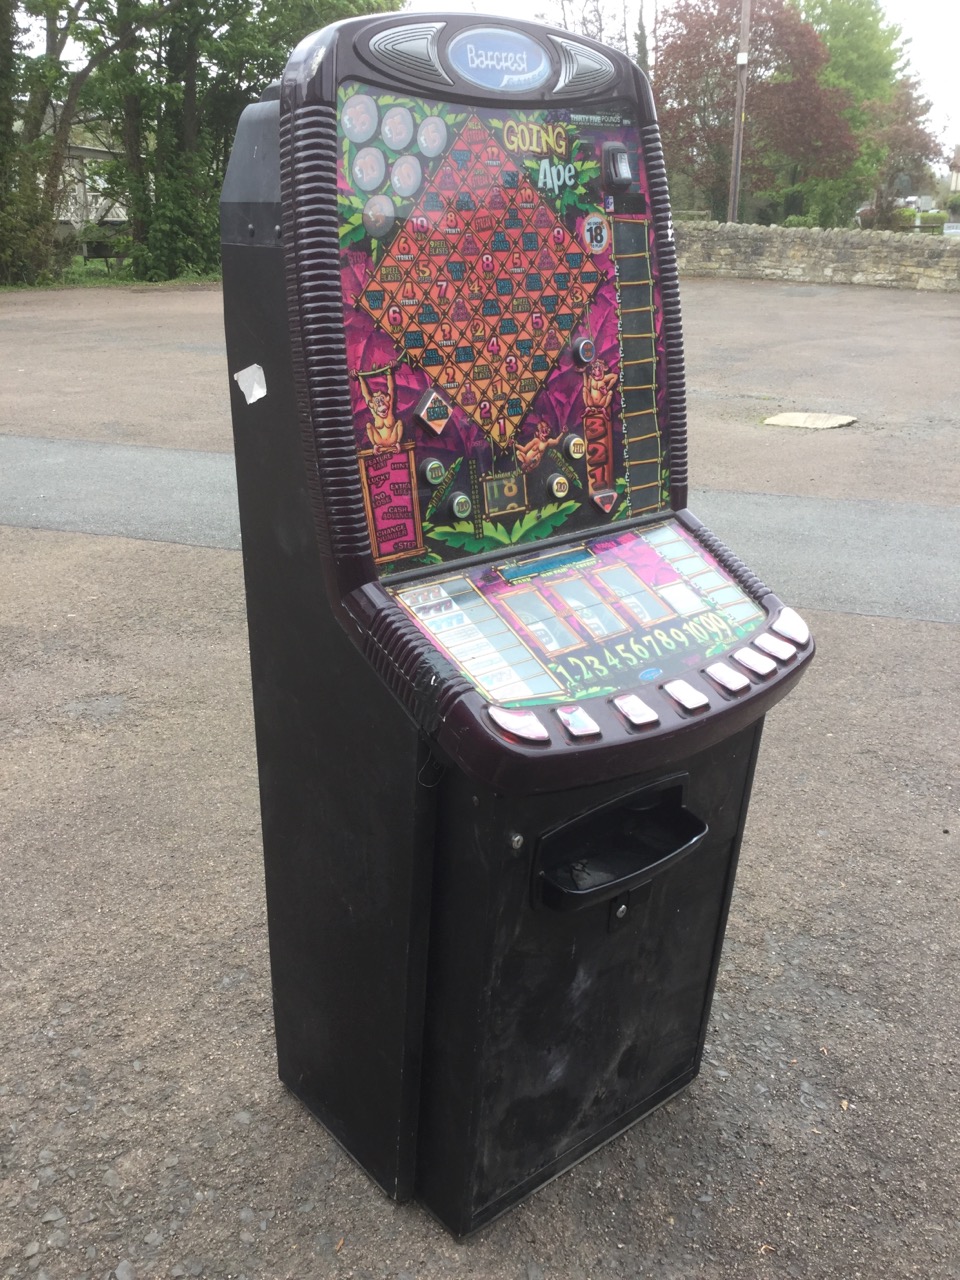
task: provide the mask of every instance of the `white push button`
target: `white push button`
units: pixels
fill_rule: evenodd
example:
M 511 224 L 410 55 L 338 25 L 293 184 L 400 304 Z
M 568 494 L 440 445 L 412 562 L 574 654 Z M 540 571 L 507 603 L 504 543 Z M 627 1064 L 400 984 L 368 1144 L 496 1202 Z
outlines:
M 549 732 L 533 711 L 522 709 L 512 709 L 489 705 L 487 709 L 491 718 L 501 730 L 513 736 L 535 742 L 549 742 Z
M 582 707 L 575 705 L 556 707 L 556 713 L 564 727 L 572 737 L 579 738 L 595 736 L 599 736 L 600 732 L 599 726 Z
M 776 671 L 776 663 L 766 656 L 751 648 L 741 648 L 732 654 L 733 659 L 741 665 L 758 676 L 765 677 L 772 674 Z
M 787 607 L 780 612 L 777 618 L 772 624 L 772 629 L 788 640 L 802 647 L 807 644 L 810 638 L 810 633 L 806 623 L 794 609 Z
M 719 685 L 731 693 L 739 693 L 751 687 L 749 678 L 726 663 L 718 662 L 705 667 L 705 672 Z
M 650 726 L 659 723 L 659 715 L 638 696 L 632 693 L 616 696 L 612 701 L 618 710 L 632 726 L 637 728 Z
M 795 646 L 775 636 L 765 633 L 752 640 L 753 645 L 767 654 L 783 662 L 787 661 L 796 656 L 797 650 Z
M 663 687 L 665 692 L 684 709 L 690 711 L 697 711 L 710 707 L 709 699 L 685 680 L 677 679 L 665 683 Z

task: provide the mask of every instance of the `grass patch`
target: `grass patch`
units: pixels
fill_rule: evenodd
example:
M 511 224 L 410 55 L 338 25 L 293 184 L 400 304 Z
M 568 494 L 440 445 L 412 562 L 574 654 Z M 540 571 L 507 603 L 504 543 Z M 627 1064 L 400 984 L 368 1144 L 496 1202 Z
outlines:
M 75 255 L 59 276 L 35 285 L 0 285 L 0 292 L 21 291 L 33 289 L 92 288 L 123 288 L 133 286 L 143 287 L 147 285 L 157 288 L 181 286 L 185 284 L 214 283 L 221 283 L 221 273 L 190 273 L 169 281 L 151 282 L 135 279 L 129 261 L 122 264 L 98 259 L 85 260 L 81 255 Z

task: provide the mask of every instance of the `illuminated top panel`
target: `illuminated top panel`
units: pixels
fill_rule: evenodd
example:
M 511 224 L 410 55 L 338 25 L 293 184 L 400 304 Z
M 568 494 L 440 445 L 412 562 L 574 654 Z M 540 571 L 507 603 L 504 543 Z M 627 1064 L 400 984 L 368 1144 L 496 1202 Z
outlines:
M 523 544 L 562 532 L 595 530 L 631 516 L 659 511 L 667 504 L 666 402 L 661 375 L 659 294 L 638 128 L 621 110 L 588 114 L 567 110 L 473 109 L 348 82 L 339 91 L 340 146 L 338 191 L 345 319 L 358 457 L 373 551 L 381 574 Z M 628 157 L 611 165 L 611 149 Z
M 763 611 L 688 533 L 673 521 L 640 530 L 622 530 L 557 548 L 517 556 L 420 583 L 389 589 L 421 630 L 491 702 L 507 705 L 529 705 L 605 696 L 684 676 L 739 646 L 767 620 Z

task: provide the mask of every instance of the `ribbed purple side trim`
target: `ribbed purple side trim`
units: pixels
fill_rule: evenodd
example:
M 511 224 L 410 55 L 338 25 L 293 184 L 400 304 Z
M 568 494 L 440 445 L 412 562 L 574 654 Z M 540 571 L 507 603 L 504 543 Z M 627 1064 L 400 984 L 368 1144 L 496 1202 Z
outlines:
M 673 236 L 668 187 L 659 127 L 655 122 L 642 128 L 642 139 L 650 190 L 651 208 L 656 246 L 663 320 L 663 331 L 667 361 L 667 391 L 670 439 L 669 459 L 671 483 L 671 505 L 675 511 L 687 506 L 688 469 L 687 422 L 682 325 L 676 249 Z

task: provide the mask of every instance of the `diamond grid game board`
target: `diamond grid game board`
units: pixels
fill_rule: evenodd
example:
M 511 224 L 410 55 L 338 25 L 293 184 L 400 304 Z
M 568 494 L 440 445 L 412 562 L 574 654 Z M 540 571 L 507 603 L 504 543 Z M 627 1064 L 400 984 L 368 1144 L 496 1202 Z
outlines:
M 551 536 L 601 529 L 612 522 L 663 510 L 668 495 L 667 414 L 658 288 L 638 130 L 631 117 L 617 110 L 579 115 L 566 109 L 469 109 L 347 82 L 340 86 L 338 199 L 345 325 L 360 476 L 374 555 L 381 576 L 490 551 L 509 551 Z M 629 198 L 614 200 L 601 183 L 603 146 L 615 142 L 635 155 L 636 182 Z

